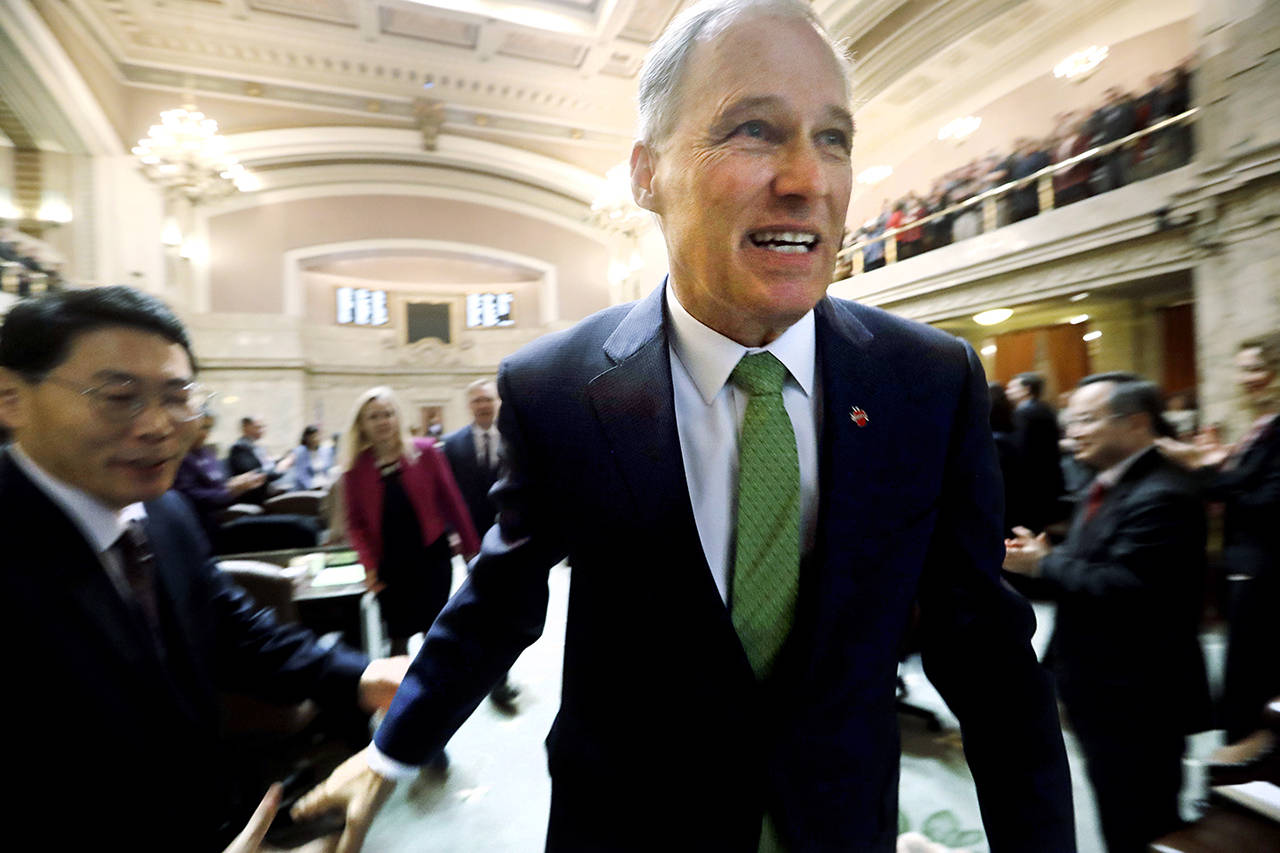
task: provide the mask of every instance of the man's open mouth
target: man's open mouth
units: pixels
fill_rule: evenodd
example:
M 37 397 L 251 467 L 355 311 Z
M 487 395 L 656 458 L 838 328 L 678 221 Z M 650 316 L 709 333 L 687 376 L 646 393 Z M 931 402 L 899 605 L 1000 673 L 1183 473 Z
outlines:
M 817 233 L 802 231 L 778 231 L 768 230 L 752 232 L 748 236 L 752 244 L 761 248 L 782 253 L 804 253 L 814 251 L 821 241 Z

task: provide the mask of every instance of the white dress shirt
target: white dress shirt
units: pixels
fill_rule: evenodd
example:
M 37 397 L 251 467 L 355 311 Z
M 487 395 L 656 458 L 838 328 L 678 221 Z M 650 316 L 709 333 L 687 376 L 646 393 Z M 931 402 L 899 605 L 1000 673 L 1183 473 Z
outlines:
M 749 396 L 727 380 L 744 354 L 768 350 L 789 370 L 783 389 L 783 401 L 796 437 L 800 477 L 801 507 L 801 555 L 810 553 L 816 536 L 818 501 L 818 435 L 821 418 L 821 397 L 816 366 L 816 333 L 812 310 L 764 348 L 747 348 L 699 322 L 681 304 L 668 283 L 666 301 L 671 321 L 669 343 L 676 419 L 687 484 L 700 540 L 715 582 L 723 600 L 728 604 L 732 573 L 738 469 L 738 438 Z
M 67 514 L 90 546 L 98 555 L 114 587 L 126 601 L 132 600 L 132 592 L 126 579 L 119 555 L 110 548 L 117 541 L 131 521 L 145 519 L 146 513 L 143 503 L 134 503 L 119 511 L 112 510 L 83 491 L 67 484 L 45 471 L 26 454 L 19 443 L 15 442 L 8 448 L 15 463 L 39 489 Z
M 483 467 L 495 468 L 498 460 L 500 435 L 495 421 L 487 430 L 472 422 L 471 431 L 476 461 Z M 487 434 L 489 438 L 489 455 L 486 460 L 485 453 L 484 438 Z

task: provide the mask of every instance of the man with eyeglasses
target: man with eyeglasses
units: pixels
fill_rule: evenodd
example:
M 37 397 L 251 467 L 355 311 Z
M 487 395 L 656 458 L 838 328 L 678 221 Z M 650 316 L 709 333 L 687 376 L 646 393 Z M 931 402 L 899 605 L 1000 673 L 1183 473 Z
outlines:
M 1080 741 L 1108 852 L 1145 851 L 1150 841 L 1178 827 L 1184 735 L 1208 727 L 1210 711 L 1204 663 L 1197 635 L 1202 602 L 1206 525 L 1200 490 L 1194 478 L 1159 453 L 1156 438 L 1173 434 L 1162 416 L 1162 396 L 1157 386 L 1132 374 L 1115 372 L 1085 377 L 1072 396 L 1066 421 L 1067 435 L 1076 442 L 1076 458 L 1097 473 L 1075 513 L 1067 539 L 1056 548 L 1024 527 L 1014 527 L 1015 538 L 1007 541 L 1004 568 L 1024 592 L 1058 602 L 1047 661 L 1054 670 L 1067 716 Z
M 21 784 L 8 798 L 9 812 L 62 849 L 219 850 L 231 839 L 261 791 L 238 800 L 219 744 L 218 691 L 227 690 L 291 704 L 310 697 L 332 709 L 372 711 L 389 703 L 407 660 L 375 662 L 346 648 L 321 649 L 307 630 L 279 624 L 215 569 L 199 525 L 182 497 L 169 490 L 208 396 L 194 380 L 195 362 L 185 330 L 168 308 L 152 297 L 124 286 L 55 293 L 15 304 L 0 327 L 0 422 L 13 432 L 13 444 L 0 452 L 0 525 L 6 554 L 0 566 L 0 645 L 8 652 L 7 763 Z M 241 839 L 239 853 L 258 847 Z

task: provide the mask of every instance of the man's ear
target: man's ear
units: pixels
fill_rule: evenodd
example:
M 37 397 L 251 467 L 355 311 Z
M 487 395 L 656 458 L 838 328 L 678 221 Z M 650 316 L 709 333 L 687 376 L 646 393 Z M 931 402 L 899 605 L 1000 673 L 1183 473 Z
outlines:
M 26 423 L 25 384 L 19 376 L 11 370 L 0 368 L 0 424 L 11 429 L 18 429 Z
M 643 209 L 660 214 L 660 210 L 653 185 L 654 173 L 656 166 L 656 156 L 648 144 L 638 140 L 634 143 L 630 160 L 632 193 L 636 204 Z

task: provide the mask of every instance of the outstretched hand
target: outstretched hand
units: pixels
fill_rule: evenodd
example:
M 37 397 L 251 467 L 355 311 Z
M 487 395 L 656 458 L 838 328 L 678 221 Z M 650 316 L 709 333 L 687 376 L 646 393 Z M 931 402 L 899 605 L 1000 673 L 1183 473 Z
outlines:
M 379 775 L 370 768 L 363 750 L 338 766 L 326 780 L 299 799 L 290 812 L 295 822 L 313 818 L 329 812 L 341 812 L 345 816 L 346 824 L 335 848 L 335 853 L 359 853 L 372 821 L 395 787 L 395 782 Z
M 1013 539 L 1005 539 L 1006 553 L 1003 565 L 1004 570 L 1017 574 L 1033 577 L 1039 576 L 1041 560 L 1052 550 L 1046 533 L 1042 532 L 1037 536 L 1025 527 L 1014 527 L 1012 531 L 1015 535 Z
M 411 663 L 411 659 L 406 655 L 371 660 L 361 676 L 358 689 L 358 703 L 362 710 L 371 714 L 379 710 L 387 710 Z

